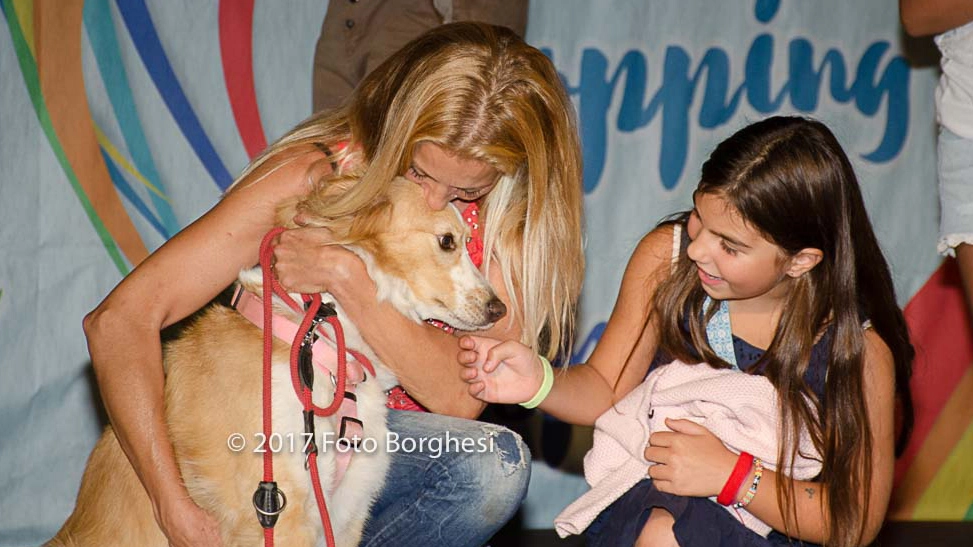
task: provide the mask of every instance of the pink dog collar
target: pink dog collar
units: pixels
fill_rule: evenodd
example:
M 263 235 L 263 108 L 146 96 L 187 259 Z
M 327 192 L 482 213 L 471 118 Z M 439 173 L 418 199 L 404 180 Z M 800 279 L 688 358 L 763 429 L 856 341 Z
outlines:
M 263 305 L 261 297 L 238 286 L 233 299 L 233 307 L 244 317 L 259 328 L 263 330 Z M 312 345 L 313 363 L 322 373 L 336 377 L 337 351 L 325 341 L 331 338 L 319 327 L 318 331 L 319 339 Z M 274 314 L 273 321 L 273 332 L 274 336 L 290 345 L 294 341 L 299 325 L 288 318 L 279 314 Z M 347 383 L 352 386 L 364 381 L 365 375 L 363 367 L 351 354 L 347 352 Z

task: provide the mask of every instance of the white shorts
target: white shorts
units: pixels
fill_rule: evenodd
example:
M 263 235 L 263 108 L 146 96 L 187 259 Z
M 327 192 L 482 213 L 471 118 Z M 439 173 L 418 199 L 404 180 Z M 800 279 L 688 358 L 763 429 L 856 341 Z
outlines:
M 973 244 L 973 139 L 968 139 L 957 135 L 945 127 L 940 127 L 938 142 L 938 172 L 941 212 L 940 236 L 937 247 L 939 254 L 954 256 L 954 248 L 961 244 Z

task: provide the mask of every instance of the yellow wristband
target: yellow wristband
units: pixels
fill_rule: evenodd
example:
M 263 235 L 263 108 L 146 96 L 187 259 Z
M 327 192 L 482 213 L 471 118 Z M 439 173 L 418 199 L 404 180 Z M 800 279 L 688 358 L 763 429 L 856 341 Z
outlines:
M 548 395 L 552 388 L 554 380 L 554 375 L 552 366 L 547 358 L 539 355 L 538 357 L 541 362 L 544 376 L 540 387 L 536 394 L 528 401 L 519 404 L 522 406 L 529 409 L 537 407 Z

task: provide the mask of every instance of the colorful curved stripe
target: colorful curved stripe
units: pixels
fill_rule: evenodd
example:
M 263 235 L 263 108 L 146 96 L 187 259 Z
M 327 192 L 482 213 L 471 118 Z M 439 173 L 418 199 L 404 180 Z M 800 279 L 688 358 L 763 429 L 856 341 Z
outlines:
M 913 461 L 955 388 L 973 359 L 973 342 L 970 338 L 971 327 L 955 261 L 949 260 L 943 263 L 905 307 L 904 312 L 917 353 L 911 385 L 916 411 L 916 422 L 910 443 L 905 452 L 899 459 L 896 466 L 896 483 L 900 480 Z
M 110 141 L 97 124 L 93 124 L 97 140 L 102 149 L 116 164 L 135 178 L 153 194 L 157 196 L 167 204 L 169 200 L 165 193 L 148 180 L 139 172 L 135 166 L 131 165 Z
M 911 299 L 905 309 L 905 315 L 917 353 L 911 385 L 916 411 L 916 424 L 908 448 L 896 463 L 895 486 L 887 517 L 894 520 L 970 518 L 973 490 L 964 490 L 973 480 L 973 467 L 969 466 L 973 452 L 968 440 L 973 425 L 973 407 L 969 402 L 973 397 L 973 343 L 969 318 L 955 261 L 946 260 Z M 949 499 L 948 507 L 939 501 Z
M 968 404 L 973 398 L 973 369 L 968 368 L 937 416 L 934 424 L 923 440 L 908 470 L 896 486 L 892 502 L 892 513 L 897 518 L 913 519 L 922 512 L 927 516 L 936 506 L 935 499 L 941 497 L 956 500 L 950 493 L 949 486 L 962 481 L 963 474 L 947 470 L 949 460 L 955 457 L 961 447 L 957 442 L 973 424 L 973 405 Z M 973 489 L 969 499 L 955 505 L 951 519 L 962 515 L 973 498 Z M 973 468 L 965 474 L 973 479 Z M 944 472 L 952 473 L 952 477 L 946 478 Z M 933 494 L 945 490 L 947 495 Z
M 133 206 L 145 219 L 163 238 L 167 238 L 171 236 L 165 228 L 135 191 L 115 164 L 112 159 L 106 151 L 102 148 L 102 154 L 111 179 L 115 187 Z
M 13 9 L 16 14 L 18 19 L 21 23 L 21 29 L 26 43 L 32 55 L 36 60 L 36 52 L 34 48 L 33 7 L 34 0 L 13 0 Z
M 78 178 L 65 150 L 62 146 L 51 120 L 51 116 L 42 93 L 41 80 L 37 65 L 25 39 L 17 14 L 14 10 L 11 0 L 0 0 L 3 4 L 3 11 L 6 18 L 18 60 L 30 98 L 41 127 L 47 138 L 54 154 L 66 175 L 85 212 L 113 262 L 122 274 L 127 274 L 128 267 L 106 224 L 103 222 Z M 80 48 L 80 32 L 77 43 Z
M 254 0 L 221 0 L 219 6 L 219 31 L 221 55 L 225 82 L 235 121 L 246 151 L 251 159 L 255 158 L 267 145 L 257 102 L 254 82 L 252 41 Z
M 121 56 L 108 0 L 88 0 L 84 3 L 83 18 L 87 33 L 110 103 L 128 150 L 137 169 L 128 169 L 128 164 L 108 141 L 96 126 L 96 134 L 102 147 L 141 182 L 152 191 L 149 197 L 158 215 L 158 220 L 164 228 L 163 236 L 168 239 L 178 231 L 179 227 L 154 162 L 142 128 Z
M 109 232 L 132 265 L 139 264 L 148 254 L 147 249 L 124 207 L 107 171 L 94 133 L 85 90 L 82 62 L 82 3 L 41 0 L 34 3 L 35 19 L 37 62 L 41 91 L 57 136 L 80 183 Z
M 141 59 L 167 107 L 182 132 L 207 171 L 221 190 L 225 190 L 232 182 L 232 178 L 211 143 L 177 79 L 163 48 L 144 0 L 127 0 L 116 3 Z
M 964 392 L 955 405 L 950 405 L 958 411 L 948 415 L 944 413 L 939 419 L 949 421 L 949 429 L 953 430 L 948 438 L 949 445 L 942 447 L 942 459 L 932 480 L 919 498 L 911 515 L 913 520 L 962 520 L 973 502 L 973 469 L 970 464 L 973 460 L 973 426 L 971 406 L 973 391 L 973 370 L 967 372 Z M 956 420 L 957 416 L 963 419 Z

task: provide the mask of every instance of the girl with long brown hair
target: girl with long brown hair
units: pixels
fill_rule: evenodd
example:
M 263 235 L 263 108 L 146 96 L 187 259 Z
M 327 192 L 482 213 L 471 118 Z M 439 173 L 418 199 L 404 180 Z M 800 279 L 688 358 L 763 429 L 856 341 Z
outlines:
M 590 424 L 641 383 L 649 371 L 675 360 L 765 376 L 776 389 L 780 415 L 778 462 L 794 460 L 800 428 L 806 428 L 822 461 L 821 474 L 803 482 L 763 468 L 731 451 L 709 430 L 690 420 L 667 420 L 670 431 L 653 432 L 642 456 L 651 463 L 646 477 L 609 506 L 588 530 L 591 545 L 777 545 L 794 540 L 838 546 L 867 545 L 880 529 L 890 495 L 894 457 L 911 429 L 912 408 L 908 385 L 914 353 L 902 313 L 896 302 L 890 272 L 871 227 L 852 166 L 833 134 L 822 123 L 798 117 L 774 117 L 747 126 L 719 144 L 704 165 L 691 212 L 662 224 L 643 239 L 630 260 L 614 310 L 601 340 L 587 363 L 571 367 L 544 384 L 544 362 L 518 343 L 469 336 L 461 340 L 470 392 L 486 401 L 540 403 L 540 408 L 570 423 Z M 730 503 L 744 504 L 749 512 L 776 530 L 765 538 L 742 526 L 729 512 L 706 498 L 720 494 Z M 717 351 L 719 317 L 725 318 L 726 351 Z M 899 399 L 902 418 L 896 445 L 895 402 Z

